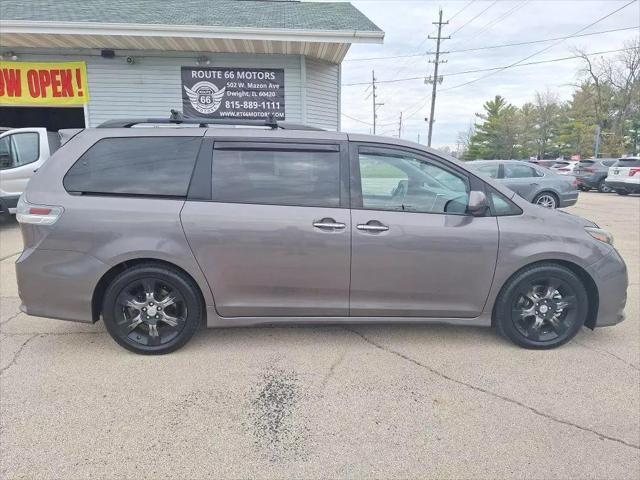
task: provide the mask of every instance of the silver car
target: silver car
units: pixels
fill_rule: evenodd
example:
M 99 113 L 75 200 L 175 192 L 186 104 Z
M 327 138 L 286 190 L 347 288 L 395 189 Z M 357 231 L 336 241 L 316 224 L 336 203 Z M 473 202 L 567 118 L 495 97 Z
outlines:
M 556 347 L 570 340 L 583 325 L 592 329 L 623 321 L 628 277 L 624 261 L 612 245 L 611 235 L 586 219 L 532 205 L 499 183 L 432 149 L 399 139 L 311 130 L 267 121 L 262 128 L 219 128 L 210 121 L 210 128 L 131 128 L 135 121 L 82 131 L 62 146 L 31 180 L 17 208 L 26 248 L 15 265 L 24 313 L 90 323 L 102 319 L 116 342 L 135 353 L 164 354 L 183 346 L 200 326 L 227 327 L 273 324 L 420 322 L 491 326 L 520 346 L 541 349 Z
M 469 167 L 493 178 L 517 193 L 522 197 L 535 204 L 552 209 L 571 206 L 577 202 L 579 192 L 576 178 L 570 175 L 560 175 L 551 170 L 535 164 L 514 160 L 492 160 L 484 161 L 468 162 Z

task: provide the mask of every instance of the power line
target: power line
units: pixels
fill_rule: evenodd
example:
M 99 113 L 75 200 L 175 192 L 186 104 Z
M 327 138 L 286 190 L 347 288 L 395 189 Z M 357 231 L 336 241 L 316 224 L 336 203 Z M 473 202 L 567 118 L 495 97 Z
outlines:
M 458 29 L 451 33 L 451 36 L 453 36 L 460 31 L 465 27 L 483 14 L 496 4 L 498 3 L 498 0 L 496 0 L 488 6 L 475 16 L 465 23 L 460 27 Z
M 448 19 L 448 22 L 452 22 L 450 21 L 452 20 L 461 13 L 472 4 L 477 0 L 470 0 L 465 6 Z
M 564 40 L 560 40 L 540 50 L 506 66 L 498 70 L 472 80 L 445 89 L 442 91 L 447 91 L 474 83 L 487 78 L 500 72 L 518 65 L 525 61 L 550 49 L 562 42 Z M 638 0 L 631 0 L 631 1 L 584 27 L 583 27 L 572 34 L 567 38 L 572 38 L 587 29 L 611 16 L 637 1 Z
M 519 64 L 518 67 L 565 61 L 583 57 L 579 55 L 571 56 L 558 58 L 531 62 Z M 471 73 L 475 73 L 498 70 L 504 67 L 493 67 L 490 68 L 457 72 L 445 75 L 448 76 L 461 75 Z M 592 56 L 634 50 L 635 46 L 634 47 L 626 48 L 602 51 L 594 52 L 586 54 L 586 56 Z M 429 96 L 425 96 L 420 106 L 411 113 L 403 117 L 403 122 L 411 118 L 425 107 L 429 100 Z M 343 113 L 341 114 L 344 116 L 352 120 L 371 126 L 371 123 L 367 122 L 361 120 Z M 395 122 L 382 124 L 378 126 L 386 126 L 394 124 Z M 425 77 L 415 77 L 411 79 L 414 80 L 422 79 Z
M 499 70 L 507 68 L 509 66 L 499 66 L 497 67 L 493 67 L 455 72 L 444 74 L 443 77 L 447 77 L 474 73 L 478 73 Z M 514 67 L 526 66 L 563 61 L 577 58 L 581 58 L 581 56 L 576 55 L 572 56 L 550 59 L 524 63 L 520 63 Z M 410 77 L 392 80 L 377 80 L 377 83 L 394 83 L 407 81 L 422 80 L 426 77 L 423 76 L 418 76 L 414 77 Z M 613 53 L 631 50 L 635 47 L 627 48 L 593 52 L 586 55 L 591 56 L 595 55 Z M 343 84 L 342 87 L 361 85 L 364 83 L 354 83 L 350 84 Z
M 520 46 L 547 42 L 552 41 L 583 37 L 609 33 L 639 29 L 640 25 L 635 26 L 612 29 L 601 31 L 581 34 L 569 36 L 557 37 L 527 41 L 477 47 L 461 49 L 448 50 L 448 54 L 460 53 L 494 49 L 515 46 Z M 399 58 L 426 56 L 434 52 L 424 52 L 424 53 L 401 55 L 374 57 L 347 59 L 343 60 L 343 62 L 371 61 L 378 60 L 385 60 Z
M 511 15 L 531 1 L 529 0 L 525 0 L 517 4 L 504 13 L 498 17 L 490 21 L 473 34 L 476 38 L 490 28 L 498 24 Z

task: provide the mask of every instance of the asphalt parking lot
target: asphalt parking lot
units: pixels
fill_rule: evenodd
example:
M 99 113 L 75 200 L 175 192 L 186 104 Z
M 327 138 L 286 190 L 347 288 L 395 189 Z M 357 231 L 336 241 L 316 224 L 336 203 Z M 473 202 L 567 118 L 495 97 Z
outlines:
M 589 218 L 611 231 L 631 273 L 627 320 L 619 326 L 592 331 L 584 329 L 572 343 L 552 351 L 527 351 L 514 346 L 488 329 L 441 326 L 390 326 L 258 328 L 200 331 L 184 349 L 164 357 L 144 357 L 129 353 L 112 341 L 101 324 L 84 325 L 32 317 L 20 313 L 13 263 L 21 249 L 21 238 L 15 220 L 0 226 L 0 478 L 8 478 L 320 478 L 367 477 L 394 478 L 640 478 L 640 197 L 588 192 L 568 211 Z

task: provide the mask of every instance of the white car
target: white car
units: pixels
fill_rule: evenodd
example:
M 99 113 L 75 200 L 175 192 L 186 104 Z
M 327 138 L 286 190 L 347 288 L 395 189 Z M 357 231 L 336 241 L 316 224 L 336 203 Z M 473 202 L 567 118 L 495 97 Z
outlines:
M 49 132 L 44 128 L 16 128 L 0 134 L 0 217 L 15 213 L 16 205 L 30 178 L 60 145 L 60 138 L 57 133 Z
M 621 158 L 609 168 L 608 175 L 605 180 L 606 185 L 614 190 L 620 195 L 626 195 L 630 193 L 640 193 L 640 156 Z
M 558 174 L 563 175 L 573 174 L 574 171 L 579 162 L 580 161 L 572 161 L 574 160 L 568 161 L 560 160 L 550 167 L 551 170 Z

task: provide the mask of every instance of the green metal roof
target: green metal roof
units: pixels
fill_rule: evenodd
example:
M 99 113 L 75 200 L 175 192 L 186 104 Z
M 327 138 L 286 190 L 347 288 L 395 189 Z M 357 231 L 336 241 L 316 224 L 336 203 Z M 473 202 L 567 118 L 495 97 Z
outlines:
M 292 1 L 262 0 L 28 0 L 0 0 L 0 20 L 6 21 L 85 22 L 135 24 L 153 24 L 195 26 L 306 30 L 349 31 L 355 30 L 359 31 L 380 32 L 379 28 L 350 3 L 337 2 L 315 3 Z

